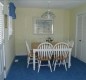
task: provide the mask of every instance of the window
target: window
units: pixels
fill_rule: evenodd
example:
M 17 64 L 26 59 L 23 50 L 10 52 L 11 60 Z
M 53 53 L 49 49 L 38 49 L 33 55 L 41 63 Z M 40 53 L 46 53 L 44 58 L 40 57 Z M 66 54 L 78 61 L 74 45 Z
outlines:
M 0 46 L 1 46 L 3 38 L 3 29 L 4 25 L 3 22 L 4 24 L 3 20 L 4 16 L 3 18 L 3 6 L 0 2 Z
M 3 10 L 3 6 L 0 2 L 0 80 L 2 79 L 3 75 L 2 76 L 3 72 L 3 38 L 4 34 L 3 36 L 4 27 L 4 23 L 3 25 L 4 21 Z
M 12 17 L 10 15 L 8 18 L 8 40 L 12 34 Z

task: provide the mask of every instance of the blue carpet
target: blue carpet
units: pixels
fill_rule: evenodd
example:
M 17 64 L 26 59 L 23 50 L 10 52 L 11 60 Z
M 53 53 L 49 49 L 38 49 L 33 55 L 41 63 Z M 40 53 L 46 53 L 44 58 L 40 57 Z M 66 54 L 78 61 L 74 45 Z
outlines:
M 26 65 L 27 65 L 26 60 L 27 60 L 26 56 L 19 56 L 21 57 L 18 56 L 14 58 L 19 60 L 19 62 L 13 62 L 13 63 L 9 72 L 6 80 L 86 80 L 86 64 L 83 62 L 77 59 L 72 57 L 72 64 L 71 68 L 66 71 L 65 70 L 64 66 L 59 67 L 57 66 L 55 71 L 51 72 L 50 71 L 49 67 L 41 67 L 39 74 L 37 71 L 37 67 L 36 68 L 35 72 L 34 70 L 33 72 L 32 63 L 27 70 Z

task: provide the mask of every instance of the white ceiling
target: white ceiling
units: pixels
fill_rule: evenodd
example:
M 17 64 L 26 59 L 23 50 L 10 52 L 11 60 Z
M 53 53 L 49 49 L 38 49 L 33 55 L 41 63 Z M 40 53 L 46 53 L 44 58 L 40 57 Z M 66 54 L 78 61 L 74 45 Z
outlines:
M 17 7 L 24 7 L 37 8 L 67 8 L 67 9 L 76 7 L 85 3 L 86 3 L 86 0 L 11 0 L 9 1 L 14 1 L 14 2 Z
M 4 0 L 0 0 L 1 3 L 4 3 Z

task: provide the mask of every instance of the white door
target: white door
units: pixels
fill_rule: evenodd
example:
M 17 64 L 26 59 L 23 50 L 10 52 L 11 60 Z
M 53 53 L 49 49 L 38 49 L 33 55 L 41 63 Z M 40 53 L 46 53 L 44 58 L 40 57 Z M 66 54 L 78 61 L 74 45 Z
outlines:
M 77 58 L 86 63 L 86 14 L 80 14 L 82 15 L 78 15 L 77 18 L 77 41 L 76 54 L 77 52 L 76 56 Z
M 3 31 L 4 27 L 4 23 L 3 10 L 3 6 L 0 2 L 0 80 L 4 80 L 4 63 L 3 50 L 3 38 L 4 40 L 3 35 L 4 29 Z
M 77 39 L 76 43 L 77 41 L 76 47 L 77 45 L 76 50 L 76 57 L 79 59 L 81 59 L 82 47 L 82 43 L 81 45 L 82 41 L 82 15 L 78 15 L 77 18 Z
M 82 31 L 83 35 L 82 33 L 82 49 L 81 60 L 84 62 L 86 62 L 86 15 L 85 13 L 82 17 L 83 22 L 82 25 L 83 23 Z

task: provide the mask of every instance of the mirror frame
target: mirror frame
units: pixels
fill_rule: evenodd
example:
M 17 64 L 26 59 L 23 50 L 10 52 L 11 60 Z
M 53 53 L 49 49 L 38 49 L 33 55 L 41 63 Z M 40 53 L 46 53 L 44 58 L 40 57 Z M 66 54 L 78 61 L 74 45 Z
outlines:
M 34 24 L 33 27 L 34 25 L 33 29 L 33 33 L 36 34 L 53 34 L 53 19 L 49 19 L 39 18 L 35 18 L 34 20 Z

